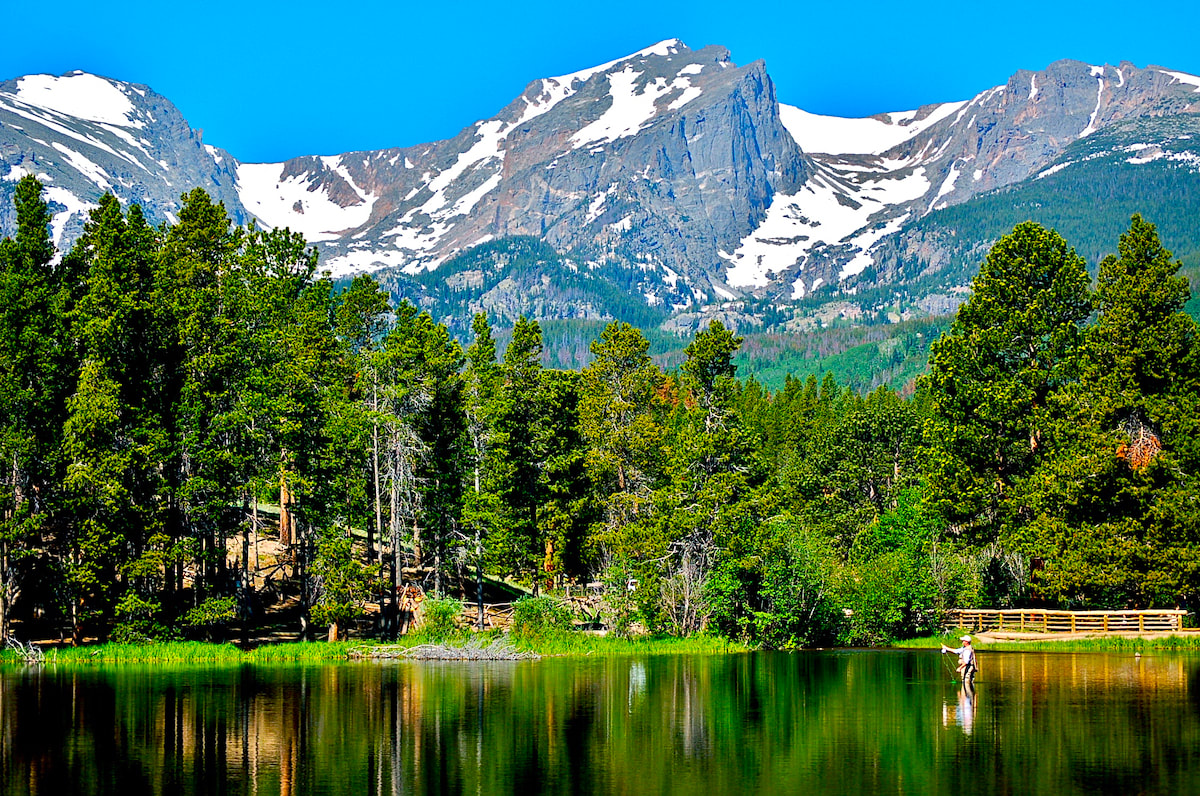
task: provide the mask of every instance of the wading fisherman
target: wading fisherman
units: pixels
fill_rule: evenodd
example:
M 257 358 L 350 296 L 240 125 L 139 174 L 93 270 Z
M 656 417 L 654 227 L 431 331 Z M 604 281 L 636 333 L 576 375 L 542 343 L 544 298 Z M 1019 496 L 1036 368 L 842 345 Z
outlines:
M 971 644 L 971 637 L 964 635 L 959 638 L 963 645 L 953 649 L 941 645 L 941 654 L 952 653 L 958 655 L 959 661 L 957 672 L 964 683 L 973 680 L 978 669 L 975 651 Z

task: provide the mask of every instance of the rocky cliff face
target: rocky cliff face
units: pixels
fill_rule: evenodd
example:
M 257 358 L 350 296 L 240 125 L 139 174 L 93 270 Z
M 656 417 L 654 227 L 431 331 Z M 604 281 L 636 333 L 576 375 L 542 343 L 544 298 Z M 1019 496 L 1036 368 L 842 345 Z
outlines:
M 1130 119 L 1200 114 L 1200 78 L 1155 67 L 1139 69 L 1126 61 L 1116 68 L 1063 60 L 1040 72 L 1018 71 L 1006 84 L 986 90 L 968 101 L 927 106 L 915 111 L 857 119 L 819 117 L 785 106 L 782 113 L 788 128 L 814 164 L 813 176 L 798 193 L 777 195 L 764 224 L 740 243 L 730 256 L 730 283 L 779 301 L 797 299 L 885 266 L 882 250 L 895 251 L 897 235 L 935 211 L 1035 177 L 1078 141 Z M 923 244 L 919 233 L 906 246 L 912 254 Z M 934 271 L 940 268 L 936 252 L 923 262 Z
M 76 72 L 64 76 L 32 75 L 0 83 L 0 232 L 10 229 L 13 222 L 11 192 L 16 180 L 28 173 L 37 174 L 47 187 L 46 194 L 55 213 L 53 227 L 56 243 L 68 244 L 80 234 L 88 210 L 104 192 L 111 191 L 125 203 L 139 203 L 153 223 L 172 220 L 181 194 L 199 186 L 224 203 L 237 223 L 249 222 L 235 189 L 236 163 L 226 152 L 206 145 L 170 102 L 147 87 Z
M 593 268 L 614 261 L 647 272 L 638 289 L 650 303 L 680 307 L 725 293 L 719 249 L 731 246 L 759 225 L 775 193 L 796 190 L 808 176 L 809 164 L 781 122 L 773 85 L 760 61 L 739 69 L 720 46 L 692 52 L 678 41 L 668 41 L 616 62 L 569 75 L 535 81 L 496 117 L 472 125 L 454 139 L 411 148 L 239 167 L 239 186 L 245 206 L 268 223 L 302 229 L 322 246 L 325 264 L 335 273 L 397 267 L 410 274 L 430 269 L 471 246 L 506 236 L 537 236 Z

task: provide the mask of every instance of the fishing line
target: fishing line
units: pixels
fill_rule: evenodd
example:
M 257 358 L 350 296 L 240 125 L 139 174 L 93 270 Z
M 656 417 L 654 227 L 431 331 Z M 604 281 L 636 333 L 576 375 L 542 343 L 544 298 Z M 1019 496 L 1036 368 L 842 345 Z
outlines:
M 952 683 L 957 683 L 957 666 L 949 661 L 945 652 L 940 653 L 940 655 L 942 662 L 948 673 L 950 674 Z

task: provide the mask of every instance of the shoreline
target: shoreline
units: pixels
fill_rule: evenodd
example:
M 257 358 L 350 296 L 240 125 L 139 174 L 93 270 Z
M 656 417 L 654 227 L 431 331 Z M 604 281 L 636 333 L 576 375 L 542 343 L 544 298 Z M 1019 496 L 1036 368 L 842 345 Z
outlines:
M 1038 652 L 1141 652 L 1145 651 L 1168 652 L 1200 652 L 1200 631 L 1190 629 L 1176 632 L 1123 633 L 1048 633 L 1050 634 L 988 631 L 976 634 L 966 631 L 975 640 L 978 649 L 987 651 Z M 958 636 L 965 631 L 960 629 L 941 635 L 910 639 L 893 643 L 889 647 L 899 649 L 937 649 L 942 643 L 952 647 L 958 644 Z
M 136 644 L 111 643 L 40 648 L 41 659 L 29 660 L 12 648 L 0 650 L 0 665 L 60 664 L 69 665 L 122 664 L 287 664 L 385 660 L 495 661 L 563 657 L 567 658 L 612 657 L 631 655 L 727 654 L 755 651 L 750 646 L 710 636 L 683 638 L 664 636 L 643 636 L 628 638 L 603 637 L 587 634 L 568 634 L 532 640 L 514 641 L 500 634 L 482 638 L 473 636 L 439 640 L 416 635 L 395 643 L 364 639 L 344 641 L 282 641 L 244 649 L 232 643 L 195 641 Z M 1177 633 L 1118 634 L 1082 634 L 984 633 L 971 635 L 981 650 L 1011 652 L 1200 652 L 1200 631 Z M 957 633 L 901 640 L 875 649 L 919 650 L 957 644 Z M 413 651 L 420 647 L 442 647 L 442 654 L 433 659 Z M 481 656 L 477 652 L 495 643 L 498 654 Z
M 70 664 L 77 665 L 136 663 L 179 663 L 254 664 L 335 662 L 363 660 L 428 659 L 408 654 L 413 649 L 432 645 L 465 650 L 503 641 L 512 654 L 511 660 L 533 657 L 611 657 L 627 655 L 719 654 L 750 651 L 748 646 L 709 636 L 682 638 L 663 636 L 641 636 L 629 638 L 603 637 L 587 634 L 567 634 L 532 640 L 512 640 L 502 634 L 439 639 L 415 634 L 397 643 L 363 639 L 333 642 L 321 641 L 282 641 L 244 649 L 230 642 L 183 641 L 146 644 L 109 643 L 38 648 L 39 659 L 28 659 L 12 648 L 0 650 L 0 665 Z M 443 656 L 441 660 L 481 660 L 469 655 L 458 658 Z M 498 656 L 490 660 L 506 660 Z

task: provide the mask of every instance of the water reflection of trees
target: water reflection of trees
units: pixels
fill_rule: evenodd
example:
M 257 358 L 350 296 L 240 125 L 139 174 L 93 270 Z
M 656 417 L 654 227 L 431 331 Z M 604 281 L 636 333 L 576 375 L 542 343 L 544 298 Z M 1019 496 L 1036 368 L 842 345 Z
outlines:
M 471 665 L 444 663 L 224 669 L 50 669 L 0 674 L 0 789 L 3 793 L 292 794 L 326 792 L 376 794 L 425 793 L 748 792 L 814 790 L 823 792 L 989 790 L 1087 791 L 1103 780 L 1111 787 L 1163 791 L 1195 789 L 1200 741 L 1196 660 L 1095 655 L 983 655 L 971 734 L 960 721 L 943 721 L 942 707 L 955 707 L 960 693 L 932 653 L 822 653 L 652 658 L 640 660 L 569 660 Z

